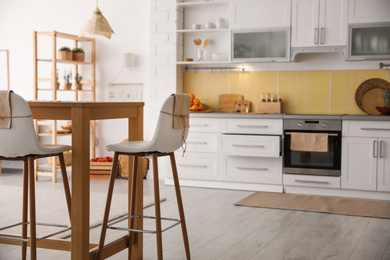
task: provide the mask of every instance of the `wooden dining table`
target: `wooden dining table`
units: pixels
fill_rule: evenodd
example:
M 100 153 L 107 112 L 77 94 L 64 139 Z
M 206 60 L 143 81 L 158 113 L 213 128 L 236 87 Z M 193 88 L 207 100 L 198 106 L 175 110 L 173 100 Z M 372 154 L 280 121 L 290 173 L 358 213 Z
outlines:
M 94 259 L 97 254 L 97 244 L 91 244 L 89 236 L 90 218 L 90 197 L 90 120 L 116 119 L 123 118 L 128 119 L 128 139 L 131 141 L 143 140 L 143 102 L 91 102 L 32 101 L 28 102 L 34 119 L 57 120 L 72 120 L 72 170 L 71 179 L 72 195 L 71 218 L 71 241 L 51 239 L 38 241 L 37 246 L 43 248 L 50 248 L 60 250 L 71 251 L 71 260 L 79 260 Z M 116 240 L 105 245 L 103 258 L 106 258 L 119 252 L 127 248 L 130 240 L 129 233 Z M 131 259 L 142 259 L 143 255 L 143 240 L 142 233 L 136 233 L 131 245 Z M 136 215 L 142 215 L 143 211 L 143 178 L 137 178 L 137 194 Z M 143 225 L 142 218 L 137 218 L 136 225 L 136 229 L 142 229 Z M 129 165 L 132 165 L 132 158 L 129 156 Z M 139 169 L 138 174 L 142 174 L 143 169 Z M 131 187 L 131 178 L 129 178 L 129 187 Z M 142 163 L 137 164 L 142 166 Z

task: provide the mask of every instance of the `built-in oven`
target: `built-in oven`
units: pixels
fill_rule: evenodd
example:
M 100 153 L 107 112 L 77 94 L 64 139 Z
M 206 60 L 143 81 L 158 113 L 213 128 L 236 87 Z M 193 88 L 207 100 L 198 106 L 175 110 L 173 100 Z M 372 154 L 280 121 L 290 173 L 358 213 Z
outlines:
M 323 175 L 324 176 L 341 176 L 341 136 L 342 124 L 341 119 L 326 119 L 307 118 L 303 119 L 284 119 L 283 154 L 283 172 L 287 174 Z M 327 149 L 320 151 L 292 150 L 291 147 L 292 139 L 299 135 L 304 136 L 308 134 L 312 134 L 323 137 L 321 138 L 326 141 Z

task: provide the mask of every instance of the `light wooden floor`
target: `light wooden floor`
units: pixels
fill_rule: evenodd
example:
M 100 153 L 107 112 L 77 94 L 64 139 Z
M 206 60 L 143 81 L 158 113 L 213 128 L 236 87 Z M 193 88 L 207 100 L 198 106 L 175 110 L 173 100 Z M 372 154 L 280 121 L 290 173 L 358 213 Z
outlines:
M 363 260 L 382 259 L 390 259 L 390 219 L 379 219 L 283 210 L 265 209 L 233 206 L 235 202 L 251 194 L 247 191 L 238 191 L 182 187 L 183 198 L 189 233 L 192 259 L 207 260 L 239 260 L 250 259 L 254 260 L 263 259 L 359 259 Z M 163 238 L 164 258 L 170 260 L 185 259 L 180 228 L 175 228 L 164 233 Z M 177 211 L 173 187 L 161 184 L 161 195 L 168 200 L 162 203 L 162 215 L 168 217 L 177 217 Z M 0 197 L 2 185 L 11 185 L 18 186 L 21 182 L 21 175 L 20 171 L 4 170 L 0 180 Z M 20 259 L 20 248 L 15 246 L 0 245 L 0 259 L 9 260 Z M 145 234 L 144 239 L 144 259 L 156 259 L 156 249 L 154 236 Z M 59 251 L 47 250 L 38 250 L 38 257 L 45 260 L 54 259 L 70 259 L 70 254 Z M 49 180 L 42 177 L 37 184 L 37 188 L 44 189 L 62 189 L 61 178 L 56 185 Z M 91 185 L 91 190 L 97 192 L 107 192 L 107 180 L 92 180 Z M 119 179 L 116 184 L 115 192 L 126 193 L 127 180 Z M 97 242 L 100 232 L 100 228 L 96 228 L 91 231 L 91 242 Z M 152 184 L 150 180 L 145 180 L 145 194 L 152 194 Z M 123 233 L 109 230 L 107 241 Z M 109 259 L 126 259 L 126 250 Z M 144 210 L 149 215 L 154 215 L 154 207 Z

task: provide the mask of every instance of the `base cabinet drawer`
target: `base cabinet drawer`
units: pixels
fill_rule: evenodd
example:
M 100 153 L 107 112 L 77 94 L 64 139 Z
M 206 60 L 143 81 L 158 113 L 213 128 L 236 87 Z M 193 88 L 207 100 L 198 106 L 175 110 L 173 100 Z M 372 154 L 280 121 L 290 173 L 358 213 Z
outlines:
M 297 186 L 308 187 L 334 188 L 340 189 L 340 177 L 317 176 L 309 175 L 301 175 L 287 174 L 283 174 L 283 185 Z
M 280 119 L 238 119 L 240 120 L 234 119 L 224 119 L 221 124 L 222 133 L 243 134 L 251 134 L 258 135 L 262 134 L 267 135 L 281 135 L 283 132 L 283 121 Z
M 208 180 L 217 180 L 217 161 L 216 154 L 209 153 L 205 154 L 204 153 L 186 152 L 183 158 L 181 152 L 175 153 L 176 162 L 179 178 L 189 179 Z
M 344 120 L 343 123 L 343 136 L 360 137 L 368 137 L 383 138 L 390 137 L 390 122 L 386 121 L 356 121 Z
M 223 172 L 225 172 L 224 180 L 240 182 L 258 183 L 269 184 L 282 184 L 282 158 L 266 158 L 252 157 L 230 156 L 224 156 L 223 161 Z
M 247 156 L 262 157 L 280 157 L 280 136 L 270 136 L 238 135 L 221 135 L 221 151 L 223 155 Z
M 200 152 L 213 153 L 217 152 L 217 144 L 219 135 L 215 133 L 194 133 L 190 132 L 187 138 L 186 142 L 187 146 L 186 151 L 191 152 Z
M 202 132 L 215 133 L 219 133 L 220 131 L 220 120 L 217 118 L 196 118 L 190 117 L 190 123 L 189 121 L 190 127 L 190 132 Z

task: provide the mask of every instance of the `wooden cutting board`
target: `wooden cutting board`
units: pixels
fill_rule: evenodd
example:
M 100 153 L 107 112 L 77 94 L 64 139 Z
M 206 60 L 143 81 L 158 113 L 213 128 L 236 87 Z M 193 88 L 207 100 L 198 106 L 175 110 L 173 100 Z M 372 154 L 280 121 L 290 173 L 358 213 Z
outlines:
M 222 112 L 234 112 L 235 106 L 235 102 L 243 100 L 243 95 L 241 94 L 221 94 L 220 96 L 219 94 L 218 105 L 218 110 Z

